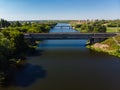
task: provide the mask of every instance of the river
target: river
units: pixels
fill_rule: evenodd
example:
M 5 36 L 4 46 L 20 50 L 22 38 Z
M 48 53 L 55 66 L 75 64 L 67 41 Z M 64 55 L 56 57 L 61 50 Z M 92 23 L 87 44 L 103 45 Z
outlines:
M 8 87 L 4 88 L 0 88 L 0 90 L 120 90 L 120 58 L 119 58 L 103 53 L 96 52 L 86 48 L 85 46 L 86 42 L 86 40 L 46 40 L 37 45 L 39 46 L 37 55 L 32 56 L 28 57 L 27 63 L 28 63 L 24 69 L 25 70 L 18 71 L 16 75 L 12 85 Z M 59 32 L 78 32 L 76 31 L 65 27 L 61 29 L 57 27 L 53 28 L 55 29 L 50 30 L 50 33 Z M 58 27 L 60 25 L 69 26 L 69 24 L 63 23 L 57 23 Z

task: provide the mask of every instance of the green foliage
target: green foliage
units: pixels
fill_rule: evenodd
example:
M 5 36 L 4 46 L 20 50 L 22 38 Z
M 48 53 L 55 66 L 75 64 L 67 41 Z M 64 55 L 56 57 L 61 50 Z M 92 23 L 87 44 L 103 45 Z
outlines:
M 81 24 L 81 30 L 86 30 L 87 26 L 87 24 L 83 24 L 82 26 Z
M 23 25 L 18 21 L 14 22 L 11 22 L 11 26 L 14 27 L 21 27 Z
M 2 81 L 4 77 L 3 73 L 7 71 L 6 70 L 8 66 L 9 60 L 8 61 L 9 57 L 9 53 L 10 49 L 9 51 L 9 45 L 10 43 L 8 39 L 6 38 L 5 37 L 0 31 L 0 81 Z
M 15 53 L 13 54 L 21 54 L 23 51 L 24 53 L 27 47 L 27 45 L 24 41 L 24 37 L 23 34 L 19 31 L 15 29 L 6 29 L 2 31 L 6 38 L 7 37 L 9 39 L 10 43 L 9 48 L 12 50 L 10 51 Z M 6 35 L 7 35 L 7 36 L 6 37 Z
M 17 62 L 18 59 L 22 58 L 21 56 L 25 54 L 25 53 L 28 48 L 27 44 L 24 42 L 23 34 L 17 30 L 13 29 L 14 30 L 10 29 L 4 29 L 1 34 L 1 31 L 0 34 L 0 73 L 3 73 L 5 74 L 3 75 L 0 74 L 1 77 L 0 76 L 0 80 L 4 80 L 2 78 L 6 78 L 6 75 L 9 75 L 8 71 L 11 67 L 10 63 L 12 62 L 9 60 L 14 59 L 15 61 L 13 62 Z
M 107 27 L 107 32 L 120 32 L 120 27 Z
M 102 52 L 107 53 L 114 56 L 120 57 L 120 46 L 112 39 L 114 38 L 111 38 L 107 39 L 99 44 L 103 45 L 107 45 L 109 47 L 105 48 L 95 47 L 94 45 L 90 45 L 86 47 L 89 48 L 98 52 Z M 120 36 L 115 36 L 116 39 L 119 43 L 120 39 Z
M 23 32 L 24 33 L 44 33 L 49 31 L 51 27 L 52 27 L 56 24 L 55 23 L 49 24 L 33 23 L 29 22 L 23 22 L 23 23 L 18 21 L 9 23 L 9 22 L 6 21 L 2 19 L 0 23 L 1 27 L 0 28 L 1 28 L 0 37 L 0 82 L 4 80 L 5 80 L 6 76 L 9 76 L 10 68 L 15 68 L 17 66 L 18 62 L 19 59 L 19 61 L 22 60 L 24 58 L 27 51 L 34 52 L 35 50 L 35 48 L 28 46 L 28 45 L 24 40 Z
M 99 33 L 103 32 L 106 32 L 107 28 L 106 30 L 106 26 L 103 25 L 99 22 L 97 21 L 93 23 L 83 24 L 82 24 L 80 28 L 82 33 L 82 31 L 91 32 L 96 32 L 94 33 L 101 32 Z
M 72 24 L 75 28 L 77 30 L 81 32 L 120 32 L 120 20 L 119 19 L 117 20 L 100 20 L 90 21 L 86 23 L 83 23 L 77 24 L 78 23 L 74 24 L 76 23 Z
M 7 21 L 3 19 L 1 19 L 0 22 L 0 28 L 5 28 L 10 26 L 10 23 Z
M 110 20 L 109 22 L 108 20 L 107 26 L 110 27 L 120 27 L 120 20 Z
M 107 49 L 102 48 L 104 49 L 102 49 L 98 47 L 96 48 L 95 49 L 94 45 L 88 47 L 96 51 L 100 52 L 104 52 L 109 54 L 112 55 L 119 57 L 120 57 L 120 46 L 115 42 L 113 38 L 109 38 L 109 39 L 104 40 L 106 41 L 101 42 L 101 44 L 108 45 Z M 116 36 L 114 37 L 119 43 L 120 41 L 120 36 Z
M 22 24 L 18 22 L 12 22 L 11 27 L 10 25 L 9 29 L 15 29 L 21 32 L 26 33 L 44 33 L 49 32 L 49 31 L 55 24 L 56 23 L 49 24 L 35 23 L 27 22 L 23 22 Z
M 81 28 L 82 24 L 78 24 L 74 26 L 76 27 L 74 28 Z

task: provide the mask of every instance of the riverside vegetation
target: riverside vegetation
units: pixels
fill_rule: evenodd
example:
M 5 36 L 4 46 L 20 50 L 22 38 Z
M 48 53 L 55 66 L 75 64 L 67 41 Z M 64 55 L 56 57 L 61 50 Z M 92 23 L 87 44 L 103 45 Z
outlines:
M 53 26 L 57 24 L 53 22 L 52 23 L 48 22 L 43 23 L 39 22 L 18 22 L 20 21 L 9 22 L 3 19 L 1 19 L 0 22 L 0 85 L 5 85 L 9 83 L 8 81 L 12 81 L 11 80 L 14 75 L 15 71 L 19 69 L 19 68 L 25 64 L 26 59 L 26 55 L 29 53 L 34 53 L 35 49 L 33 46 L 34 45 L 31 45 L 27 42 L 25 42 L 23 33 L 45 33 L 49 31 L 52 27 L 55 27 Z
M 88 45 L 87 47 L 93 50 L 100 52 L 104 52 L 109 54 L 112 55 L 119 57 L 120 57 L 120 34 L 119 36 L 120 28 L 120 20 L 103 20 L 89 21 L 89 20 L 86 22 L 79 23 L 75 24 L 77 23 L 72 23 L 72 24 L 74 28 L 82 33 L 87 33 L 85 32 L 90 33 L 106 33 L 104 32 L 112 33 L 117 32 L 118 34 L 117 36 L 107 39 L 104 41 L 100 43 L 96 43 L 93 45 Z
M 108 55 L 113 55 L 119 57 L 120 57 L 120 35 L 117 35 L 117 36 L 110 38 L 100 43 L 96 43 L 96 44 L 89 46 L 91 45 L 87 46 L 87 47 L 93 50 L 100 52 L 104 52 L 110 54 Z
M 78 21 L 80 22 L 76 21 L 78 22 L 74 21 L 70 22 L 75 29 L 82 33 L 89 32 L 97 32 L 95 33 L 100 32 L 102 32 L 100 33 L 105 32 L 109 32 L 107 33 L 114 32 L 120 32 L 120 20 L 95 20 L 93 21 L 87 20 L 85 21 Z

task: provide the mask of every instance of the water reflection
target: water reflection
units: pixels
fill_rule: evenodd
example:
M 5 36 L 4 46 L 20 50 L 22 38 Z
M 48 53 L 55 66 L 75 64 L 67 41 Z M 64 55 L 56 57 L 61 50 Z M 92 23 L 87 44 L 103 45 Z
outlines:
M 61 50 L 62 49 L 66 50 L 64 49 L 80 49 L 81 51 L 81 48 L 85 48 L 86 44 L 87 41 L 85 40 L 46 40 L 42 42 L 37 46 L 39 46 L 41 50 L 50 49 L 54 49 L 52 50 L 56 49 L 60 50 L 59 49 Z

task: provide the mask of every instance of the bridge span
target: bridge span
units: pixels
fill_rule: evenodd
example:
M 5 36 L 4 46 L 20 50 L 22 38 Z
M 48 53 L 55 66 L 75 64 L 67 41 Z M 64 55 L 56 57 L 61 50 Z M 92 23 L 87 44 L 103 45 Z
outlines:
M 102 41 L 110 37 L 112 37 L 118 34 L 119 33 L 26 33 L 25 35 L 24 33 L 24 38 L 27 39 L 42 40 L 48 40 L 52 39 L 50 40 L 59 39 L 59 40 L 62 39 L 85 39 L 90 40 L 91 45 L 93 43 L 94 43 Z

